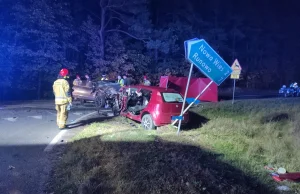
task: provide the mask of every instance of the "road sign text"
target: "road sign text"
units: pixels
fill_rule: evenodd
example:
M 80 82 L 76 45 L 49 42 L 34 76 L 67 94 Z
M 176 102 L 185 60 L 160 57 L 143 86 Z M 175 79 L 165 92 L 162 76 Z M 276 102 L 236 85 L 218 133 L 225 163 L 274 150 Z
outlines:
M 196 53 L 191 57 L 193 57 L 195 61 L 199 63 L 203 68 L 207 70 L 207 72 L 211 72 L 211 68 L 198 56 L 198 53 Z

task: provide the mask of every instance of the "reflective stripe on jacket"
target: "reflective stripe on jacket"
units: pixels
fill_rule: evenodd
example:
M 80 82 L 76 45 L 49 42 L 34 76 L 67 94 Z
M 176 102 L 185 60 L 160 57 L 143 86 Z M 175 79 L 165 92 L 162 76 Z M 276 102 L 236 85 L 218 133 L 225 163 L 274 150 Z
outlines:
M 72 102 L 72 97 L 71 97 L 69 89 L 70 89 L 69 84 L 65 79 L 58 79 L 54 82 L 53 86 L 53 90 L 55 97 L 55 104 L 59 104 L 58 105 L 70 103 Z
M 118 82 L 122 88 L 124 85 L 124 80 L 123 79 L 119 79 Z

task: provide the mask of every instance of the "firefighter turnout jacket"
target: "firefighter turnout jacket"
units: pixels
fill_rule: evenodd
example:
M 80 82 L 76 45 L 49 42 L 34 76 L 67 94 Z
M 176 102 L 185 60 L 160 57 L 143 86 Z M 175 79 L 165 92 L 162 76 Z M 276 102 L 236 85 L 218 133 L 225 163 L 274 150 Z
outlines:
M 70 94 L 70 87 L 68 81 L 64 79 L 58 79 L 54 82 L 53 86 L 53 90 L 55 97 L 55 104 L 58 105 L 66 104 L 68 103 L 72 103 L 72 98 Z

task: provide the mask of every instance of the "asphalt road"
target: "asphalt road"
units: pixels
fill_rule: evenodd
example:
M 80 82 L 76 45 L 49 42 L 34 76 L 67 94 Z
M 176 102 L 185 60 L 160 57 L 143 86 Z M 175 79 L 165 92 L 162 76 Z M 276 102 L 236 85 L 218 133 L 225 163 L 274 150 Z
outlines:
M 18 193 L 27 194 L 43 193 L 44 185 L 49 172 L 49 162 L 48 157 L 54 146 L 65 142 L 76 133 L 81 130 L 81 127 L 91 122 L 99 120 L 99 115 L 95 112 L 94 108 L 79 107 L 75 107 L 70 111 L 68 122 L 73 124 L 73 128 L 60 131 L 56 125 L 56 112 L 52 101 L 32 101 L 34 102 L 12 103 L 5 105 L 0 105 L 0 193 L 3 194 L 9 193 L 20 194 Z

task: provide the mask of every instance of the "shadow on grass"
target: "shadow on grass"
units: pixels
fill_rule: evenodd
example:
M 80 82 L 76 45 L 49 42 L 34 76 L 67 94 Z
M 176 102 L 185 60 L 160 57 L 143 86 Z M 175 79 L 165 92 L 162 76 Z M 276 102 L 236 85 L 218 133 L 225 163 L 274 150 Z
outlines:
M 290 115 L 287 113 L 273 113 L 271 114 L 270 114 L 262 118 L 261 121 L 262 124 L 274 122 L 278 122 L 288 120 L 290 119 Z
M 50 185 L 48 189 L 50 193 L 84 193 L 88 194 L 99 193 L 215 193 L 235 193 L 239 194 L 244 193 L 278 193 L 264 185 L 254 178 L 245 174 L 240 170 L 228 164 L 221 161 L 213 154 L 198 147 L 167 142 L 157 138 L 153 141 L 147 142 L 122 142 L 102 141 L 100 136 L 76 141 L 67 145 L 65 153 L 53 172 L 53 177 Z
M 194 112 L 190 111 L 189 114 L 189 123 L 183 126 L 182 129 L 183 130 L 190 130 L 202 127 L 202 126 L 208 122 L 209 122 L 209 119 Z

